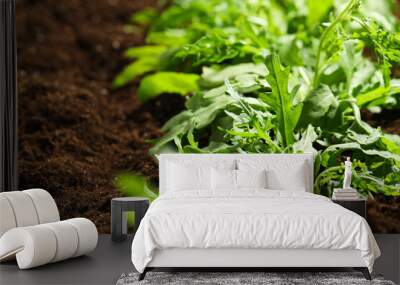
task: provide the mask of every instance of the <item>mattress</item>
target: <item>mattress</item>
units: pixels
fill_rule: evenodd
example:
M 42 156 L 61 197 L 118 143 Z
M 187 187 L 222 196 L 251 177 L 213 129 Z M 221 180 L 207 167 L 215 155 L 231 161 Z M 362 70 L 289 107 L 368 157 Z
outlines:
M 366 220 L 360 216 L 332 202 L 328 198 L 311 193 L 296 191 L 284 191 L 260 189 L 248 189 L 239 191 L 207 194 L 199 191 L 187 191 L 166 193 L 153 202 L 139 227 L 132 244 L 132 261 L 136 269 L 140 272 L 151 262 L 157 250 L 177 248 L 182 249 L 306 249 L 358 250 L 367 267 L 372 271 L 374 260 L 381 254 Z

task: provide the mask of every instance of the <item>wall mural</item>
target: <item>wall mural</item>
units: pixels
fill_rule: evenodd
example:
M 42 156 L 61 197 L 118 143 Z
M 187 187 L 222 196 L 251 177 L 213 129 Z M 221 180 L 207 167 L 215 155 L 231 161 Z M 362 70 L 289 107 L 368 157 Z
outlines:
M 43 1 L 26 0 L 17 2 L 17 20 L 19 119 L 19 188 L 41 187 L 49 190 L 55 198 L 63 219 L 80 215 L 94 220 L 100 232 L 110 232 L 110 198 L 124 195 L 157 197 L 158 171 L 155 155 L 164 152 L 207 153 L 294 153 L 311 152 L 315 154 L 315 192 L 331 197 L 335 188 L 342 187 L 346 157 L 351 157 L 351 186 L 368 199 L 368 220 L 375 233 L 400 233 L 400 31 L 397 2 L 386 0 L 288 1 L 194 0 L 156 1 L 102 0 L 94 1 Z

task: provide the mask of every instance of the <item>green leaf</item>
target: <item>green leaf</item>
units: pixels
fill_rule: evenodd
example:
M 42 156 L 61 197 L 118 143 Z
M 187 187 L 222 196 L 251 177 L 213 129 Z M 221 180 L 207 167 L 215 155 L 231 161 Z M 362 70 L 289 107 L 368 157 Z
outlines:
M 310 28 L 314 28 L 316 25 L 320 24 L 325 17 L 326 17 L 330 9 L 332 8 L 333 4 L 333 0 L 315 1 L 317 0 L 307 0 L 308 13 L 307 18 L 307 24 Z
M 375 149 L 366 149 L 362 148 L 360 144 L 355 142 L 346 143 L 333 145 L 332 145 L 325 149 L 322 155 L 322 165 L 326 167 L 335 165 L 338 157 L 343 151 L 350 150 L 358 150 L 365 154 L 372 156 L 377 156 L 386 159 L 391 159 L 396 161 L 400 161 L 400 155 L 395 154 L 388 151 L 384 151 Z
M 191 111 L 187 110 L 185 110 L 169 119 L 164 125 L 161 129 L 164 132 L 170 131 L 172 129 L 176 126 L 184 122 L 187 122 L 193 115 L 193 113 Z
M 232 86 L 237 90 L 242 93 L 249 93 L 254 92 L 264 87 L 260 85 L 258 75 L 252 74 L 243 74 L 235 77 L 234 78 L 234 79 L 230 81 Z M 208 90 L 204 93 L 204 98 L 210 98 L 217 97 L 221 95 L 226 94 L 225 93 L 227 89 L 225 84 L 222 85 Z
M 197 91 L 198 87 L 197 82 L 199 78 L 199 75 L 195 74 L 172 72 L 159 72 L 154 74 L 146 76 L 141 82 L 138 91 L 139 99 L 144 102 L 157 96 L 164 93 L 171 93 L 183 95 L 186 95 L 191 92 Z
M 317 140 L 318 136 L 313 126 L 312 125 L 308 125 L 307 129 L 303 132 L 302 132 L 300 140 L 296 141 L 293 145 L 293 151 L 297 153 L 299 152 L 302 153 L 312 153 L 316 156 L 317 152 L 313 147 L 313 142 Z
M 384 85 L 383 78 L 381 71 L 370 61 L 363 58 L 357 65 L 356 69 L 351 77 L 351 81 L 349 91 L 354 96 L 358 96 L 359 93 L 365 93 L 371 90 L 371 89 L 375 89 L 377 85 Z
M 357 160 L 353 160 L 352 185 L 357 190 L 363 195 L 369 195 L 377 193 L 382 193 L 389 196 L 396 196 L 400 195 L 400 188 L 395 183 L 386 183 L 385 179 L 382 179 L 374 175 L 368 168 L 366 164 Z M 343 164 L 338 166 L 328 167 L 318 175 L 315 181 L 314 192 L 320 194 L 330 197 L 334 187 L 337 187 L 342 184 L 343 178 L 344 167 Z
M 357 95 L 356 100 L 357 98 L 357 104 L 361 107 L 365 106 L 375 100 L 380 99 L 389 95 L 390 88 L 384 87 L 385 86 L 380 86 L 380 87 L 362 94 Z
M 345 7 L 333 21 L 329 25 L 323 32 L 320 37 L 318 46 L 317 51 L 315 68 L 315 72 L 313 82 L 313 87 L 317 88 L 319 83 L 321 74 L 330 62 L 335 55 L 342 49 L 343 45 L 343 38 L 337 35 L 337 29 L 341 24 L 347 20 L 349 20 L 352 13 L 358 9 L 361 3 L 361 0 L 350 0 Z
M 154 146 L 150 149 L 149 153 L 153 155 L 155 155 L 163 152 L 164 147 L 165 149 L 167 144 L 173 141 L 176 141 L 179 137 L 181 135 L 188 131 L 189 127 L 188 128 L 188 124 L 180 124 L 173 127 L 163 136 L 159 139 L 153 142 Z
M 360 133 L 372 134 L 372 133 L 377 131 L 377 130 L 373 128 L 367 123 L 361 120 L 361 113 L 359 108 L 356 103 L 351 103 L 351 106 L 353 111 L 354 121 L 351 127 L 351 129 Z
M 153 19 L 157 16 L 157 10 L 153 8 L 149 7 L 146 8 L 136 13 L 135 13 L 130 17 L 130 21 L 137 24 L 144 25 L 150 24 Z
M 361 145 L 370 145 L 376 143 L 380 138 L 382 134 L 380 130 L 374 130 L 372 133 L 368 134 L 360 134 L 355 132 L 351 130 L 348 130 L 347 133 L 348 137 Z
M 193 147 L 192 145 L 188 145 L 184 146 L 183 151 L 186 153 L 233 153 L 237 152 L 237 147 L 235 146 L 228 145 L 224 143 L 220 142 L 211 141 L 209 145 L 205 147 L 201 148 L 197 147 Z
M 179 137 L 191 130 L 196 129 L 201 129 L 207 126 L 214 121 L 217 116 L 221 112 L 234 102 L 229 96 L 224 95 L 217 98 L 208 105 L 198 108 L 195 112 L 189 111 L 185 111 L 173 117 L 166 123 L 162 129 L 165 132 L 167 132 L 163 137 L 156 141 L 156 143 L 150 152 L 154 154 L 160 153 L 163 148 L 166 145 L 171 142 L 174 141 L 177 146 L 179 151 L 183 151 L 181 146 Z M 194 142 L 195 137 L 192 137 L 192 138 Z
M 147 45 L 145 46 L 133 47 L 128 49 L 124 52 L 124 56 L 131 59 L 147 57 L 158 57 L 167 50 L 167 47 L 158 45 Z
M 300 66 L 304 65 L 304 61 L 301 47 L 302 43 L 299 40 L 295 34 L 291 34 L 287 35 L 283 35 L 277 39 L 277 44 L 279 47 L 278 51 L 279 55 L 282 60 L 283 64 L 287 65 L 296 66 Z
M 178 28 L 176 29 L 170 29 L 163 31 L 151 31 L 147 36 L 146 41 L 148 44 L 165 45 L 163 46 L 176 47 L 181 46 L 187 43 L 188 40 L 187 35 L 187 31 L 183 29 Z
M 143 57 L 128 65 L 117 75 L 112 84 L 112 88 L 118 88 L 123 86 L 132 81 L 139 76 L 155 70 L 157 70 L 159 63 L 158 58 L 150 57 Z
M 157 198 L 158 195 L 154 192 L 156 191 L 155 187 L 151 185 L 147 179 L 140 175 L 131 173 L 122 173 L 116 177 L 114 183 L 117 189 L 126 196 L 131 197 L 148 197 L 151 201 Z
M 384 135 L 380 136 L 380 142 L 384 147 L 386 149 L 389 151 L 394 153 L 400 155 L 400 136 L 389 134 L 382 134 Z
M 210 88 L 211 87 L 221 86 L 227 78 L 229 80 L 235 77 L 246 74 L 253 74 L 265 77 L 268 72 L 266 68 L 265 64 L 242 63 L 244 64 L 233 65 L 226 67 L 220 70 L 215 69 L 206 67 L 203 68 L 202 78 L 200 82 L 201 86 Z
M 305 100 L 303 103 L 301 118 L 298 125 L 300 127 L 305 127 L 310 124 L 317 126 L 322 126 L 326 124 L 325 120 L 329 111 L 338 107 L 339 103 L 337 99 L 333 94 L 330 89 L 327 85 L 323 85 L 316 90 L 313 90 Z
M 215 99 L 212 103 L 207 106 L 200 108 L 193 113 L 193 117 L 192 119 L 197 129 L 199 129 L 203 128 L 207 126 L 212 122 L 213 122 L 217 115 L 225 109 L 235 101 L 230 97 L 225 95 L 215 98 Z
M 267 104 L 269 104 L 276 113 L 277 117 L 279 131 L 282 138 L 282 142 L 284 146 L 288 146 L 294 144 L 294 131 L 301 113 L 301 105 L 294 106 L 293 103 L 294 94 L 289 94 L 288 89 L 289 68 L 283 68 L 280 62 L 278 54 L 267 57 L 267 66 L 269 73 L 266 78 L 272 89 L 272 92 L 270 96 L 266 96 Z
M 368 19 L 372 19 L 375 21 L 387 31 L 394 31 L 396 23 L 396 18 L 393 13 L 395 2 L 389 1 L 363 0 L 363 4 L 360 8 L 360 13 Z
M 186 44 L 177 52 L 176 56 L 180 58 L 192 61 L 194 66 L 214 64 L 214 63 L 218 63 L 218 64 L 230 59 L 240 58 L 244 43 L 240 42 L 236 42 L 232 43 L 232 40 L 226 32 L 226 31 L 219 29 L 215 29 L 210 31 L 195 42 L 191 44 Z

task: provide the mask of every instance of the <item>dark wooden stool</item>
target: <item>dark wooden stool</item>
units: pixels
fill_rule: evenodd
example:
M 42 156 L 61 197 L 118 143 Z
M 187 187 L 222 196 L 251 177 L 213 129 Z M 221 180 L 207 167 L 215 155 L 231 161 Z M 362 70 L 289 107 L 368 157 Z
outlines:
M 120 198 L 113 198 L 111 201 L 111 236 L 113 241 L 124 241 L 127 237 L 127 216 L 126 212 L 130 212 L 131 211 L 135 212 L 135 222 L 134 231 L 136 232 L 137 229 L 149 206 L 149 199 L 141 197 L 122 197 Z

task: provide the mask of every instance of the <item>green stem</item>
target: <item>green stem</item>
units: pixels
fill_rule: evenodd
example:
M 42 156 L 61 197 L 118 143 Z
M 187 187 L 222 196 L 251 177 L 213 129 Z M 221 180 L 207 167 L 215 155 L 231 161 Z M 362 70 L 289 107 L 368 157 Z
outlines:
M 282 150 L 279 146 L 279 145 L 274 142 L 271 138 L 262 131 L 262 129 L 257 121 L 255 121 L 255 126 L 257 131 L 259 135 L 267 144 L 272 145 L 277 152 L 280 153 L 282 152 Z
M 320 194 L 319 181 L 325 174 L 331 172 L 335 172 L 339 170 L 343 169 L 343 165 L 341 165 L 337 166 L 331 167 L 325 170 L 319 174 L 315 180 L 314 187 L 314 193 L 319 194 Z
M 372 33 L 372 32 L 369 26 L 364 22 L 358 18 L 354 16 L 352 16 L 351 19 L 358 23 L 361 27 L 365 29 L 367 32 Z

